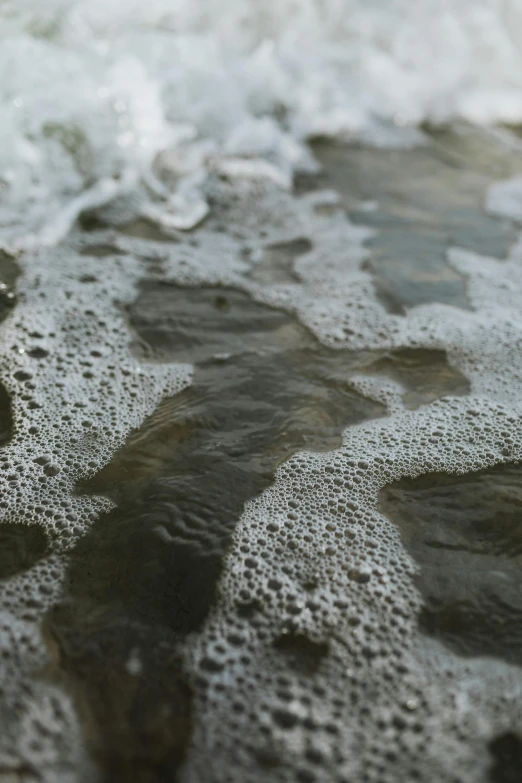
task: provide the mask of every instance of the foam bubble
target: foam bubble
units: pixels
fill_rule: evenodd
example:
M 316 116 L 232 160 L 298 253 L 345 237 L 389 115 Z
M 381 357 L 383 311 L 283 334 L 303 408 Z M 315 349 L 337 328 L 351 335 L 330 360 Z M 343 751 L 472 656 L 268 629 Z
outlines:
M 0 94 L 1 130 L 2 207 L 0 211 L 0 237 L 12 247 L 59 242 L 81 213 L 112 200 L 126 201 L 126 220 L 141 214 L 166 229 L 191 229 L 206 216 L 208 205 L 205 183 L 209 172 L 219 170 L 229 176 L 268 179 L 288 188 L 296 171 L 313 170 L 315 165 L 305 141 L 316 136 L 360 138 L 378 145 L 409 145 L 426 141 L 416 127 L 424 120 L 439 122 L 458 117 L 477 122 L 518 122 L 522 117 L 522 83 L 519 77 L 522 18 L 518 0 L 498 4 L 492 0 L 454 0 L 450 2 L 393 0 L 369 4 L 360 0 L 327 0 L 319 6 L 311 0 L 300 2 L 204 2 L 195 7 L 185 0 L 154 0 L 150 2 L 45 0 L 36 8 L 32 0 L 4 3 L 0 55 L 0 68 L 11 76 Z
M 17 288 L 18 303 L 1 323 L 1 380 L 12 399 L 13 435 L 0 452 L 2 521 L 42 526 L 53 550 L 2 583 L 2 662 L 0 710 L 10 720 L 0 745 L 8 771 L 37 766 L 43 780 L 81 779 L 86 762 L 72 700 L 50 680 L 34 682 L 33 672 L 48 660 L 38 624 L 64 590 L 66 554 L 109 503 L 106 498 L 74 494 L 75 485 L 96 473 L 162 400 L 190 384 L 191 366 L 141 362 L 133 354 L 124 307 L 136 298 L 138 282 L 145 278 L 182 285 L 221 285 L 241 289 L 259 302 L 293 312 L 326 346 L 356 350 L 423 350 L 445 355 L 453 385 L 441 399 L 406 400 L 403 386 L 367 374 L 356 380 L 369 396 L 388 404 L 388 417 L 361 423 L 344 432 L 340 449 L 326 453 L 298 453 L 278 468 L 273 486 L 247 503 L 227 558 L 215 606 L 203 629 L 183 641 L 184 667 L 192 687 L 194 731 L 183 771 L 184 780 L 362 780 L 378 783 L 403 779 L 454 781 L 480 780 L 491 761 L 488 748 L 493 737 L 521 730 L 519 669 L 506 661 L 454 656 L 442 643 L 419 632 L 417 617 L 423 600 L 415 585 L 417 565 L 402 544 L 399 528 L 379 510 L 382 488 L 402 479 L 437 472 L 456 475 L 522 460 L 522 350 L 520 245 L 504 261 L 454 247 L 448 261 L 468 280 L 469 311 L 434 303 L 410 309 L 403 315 L 389 313 L 376 297 L 371 272 L 364 268 L 372 229 L 352 224 L 340 210 L 317 210 L 318 204 L 332 204 L 331 195 L 297 197 L 270 184 L 241 180 L 231 184 L 215 178 L 209 184 L 214 209 L 195 235 L 177 235 L 177 242 L 159 242 L 108 231 L 77 235 L 59 249 L 29 250 L 18 259 L 23 273 Z M 268 285 L 253 274 L 271 248 L 297 244 L 304 252 L 294 255 L 290 278 Z M 133 647 L 122 658 L 122 675 L 133 681 L 141 675 Z

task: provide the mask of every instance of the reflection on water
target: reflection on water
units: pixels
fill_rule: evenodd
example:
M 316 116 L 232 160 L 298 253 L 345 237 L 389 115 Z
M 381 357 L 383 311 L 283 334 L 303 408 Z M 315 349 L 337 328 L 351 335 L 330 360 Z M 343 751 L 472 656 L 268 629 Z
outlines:
M 328 450 L 338 446 L 344 426 L 384 414 L 383 406 L 358 394 L 350 385 L 350 376 L 357 371 L 390 374 L 404 385 L 406 405 L 413 407 L 445 394 L 467 392 L 467 381 L 447 365 L 443 352 L 411 351 L 383 353 L 326 350 L 289 314 L 256 303 L 241 291 L 215 288 L 184 288 L 151 282 L 143 284 L 138 300 L 128 311 L 128 321 L 135 335 L 135 349 L 144 361 L 189 361 L 195 364 L 194 385 L 164 403 L 105 469 L 77 490 L 111 496 L 118 508 L 98 520 L 73 551 L 68 575 L 69 604 L 49 612 L 45 624 L 58 670 L 75 694 L 85 717 L 91 749 L 106 770 L 106 780 L 172 781 L 190 733 L 190 692 L 181 677 L 177 650 L 182 635 L 199 629 L 212 604 L 225 553 L 245 502 L 267 487 L 278 464 L 299 449 Z M 310 674 L 329 649 L 291 634 L 275 643 L 278 650 Z M 129 776 L 132 768 L 146 769 L 141 778 Z M 178 715 L 173 728 L 161 715 Z M 149 731 L 158 732 L 157 742 L 147 739 Z M 133 678 L 139 668 L 140 686 Z
M 522 465 L 503 465 L 494 468 L 462 476 L 433 473 L 414 479 L 404 479 L 388 486 L 381 492 L 381 508 L 400 528 L 404 544 L 419 565 L 418 586 L 425 600 L 420 619 L 421 628 L 427 633 L 437 637 L 458 654 L 470 656 L 486 655 L 499 657 L 512 663 L 522 664 Z

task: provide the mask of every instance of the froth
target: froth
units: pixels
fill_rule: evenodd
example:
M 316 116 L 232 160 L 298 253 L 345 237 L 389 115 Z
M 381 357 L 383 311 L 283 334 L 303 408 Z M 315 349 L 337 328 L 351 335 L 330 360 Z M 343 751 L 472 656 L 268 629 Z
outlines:
M 81 213 L 117 201 L 119 208 L 104 212 L 104 220 L 116 223 L 143 215 L 167 231 L 192 228 L 208 214 L 207 175 L 214 170 L 238 178 L 268 179 L 288 188 L 296 171 L 315 169 L 305 140 L 319 136 L 361 138 L 377 145 L 409 145 L 426 140 L 416 127 L 425 120 L 440 122 L 457 117 L 489 124 L 496 121 L 517 123 L 522 115 L 522 85 L 518 76 L 522 20 L 517 0 L 499 5 L 491 0 L 439 2 L 423 0 L 413 7 L 403 0 L 373 4 L 357 0 L 328 0 L 319 7 L 313 2 L 258 2 L 200 3 L 197 8 L 184 0 L 143 3 L 54 0 L 34 6 L 33 2 L 4 3 L 0 66 L 11 77 L 0 97 L 2 116 L 1 154 L 3 205 L 0 214 L 0 237 L 11 246 L 22 247 L 60 242 Z
M 59 250 L 28 252 L 18 259 L 24 273 L 18 288 L 19 303 L 2 324 L 2 380 L 12 399 L 14 428 L 11 441 L 1 450 L 3 521 L 42 525 L 53 553 L 2 584 L 4 672 L 1 714 L 9 728 L 2 737 L 9 770 L 36 765 L 43 779 L 55 781 L 60 763 L 79 781 L 84 762 L 79 731 L 70 702 L 60 688 L 28 676 L 46 660 L 37 623 L 62 589 L 65 553 L 110 501 L 72 493 L 78 481 L 94 475 L 163 399 L 190 384 L 191 366 L 138 361 L 130 350 L 131 336 L 124 312 L 143 277 L 186 285 L 228 285 L 249 293 L 257 301 L 292 312 L 328 347 L 355 349 L 427 349 L 444 353 L 458 378 L 468 378 L 469 387 L 409 411 L 401 383 L 366 375 L 355 380 L 367 396 L 388 405 L 388 417 L 355 425 L 344 433 L 341 448 L 325 454 L 299 453 L 278 468 L 273 486 L 247 504 L 228 555 L 216 605 L 202 632 L 187 639 L 183 653 L 194 696 L 194 734 L 183 772 L 184 781 L 212 780 L 391 781 L 399 779 L 476 781 L 489 763 L 487 744 L 496 733 L 522 729 L 519 670 L 505 662 L 456 658 L 437 641 L 418 634 L 417 621 L 422 599 L 415 586 L 416 565 L 403 546 L 398 528 L 379 510 L 379 493 L 389 483 L 430 472 L 459 474 L 522 459 L 520 300 L 522 295 L 518 248 L 504 261 L 453 248 L 448 259 L 468 279 L 470 311 L 434 303 L 413 308 L 401 316 L 390 314 L 376 298 L 371 272 L 364 268 L 371 230 L 351 224 L 326 193 L 295 197 L 275 187 L 212 180 L 213 211 L 203 229 L 168 244 L 107 232 L 78 235 Z M 254 273 L 268 248 L 299 242 L 290 277 L 282 282 L 264 285 Z M 19 719 L 7 721 L 13 690 L 20 695 Z

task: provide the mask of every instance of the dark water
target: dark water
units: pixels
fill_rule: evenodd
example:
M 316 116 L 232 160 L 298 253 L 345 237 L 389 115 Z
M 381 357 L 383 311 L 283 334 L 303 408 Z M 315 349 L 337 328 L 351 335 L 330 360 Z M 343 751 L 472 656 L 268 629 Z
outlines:
M 400 528 L 404 545 L 420 566 L 417 584 L 424 598 L 424 607 L 419 618 L 420 627 L 425 632 L 438 638 L 457 654 L 468 656 L 494 656 L 515 664 L 522 664 L 522 464 L 501 466 L 462 476 L 433 473 L 414 479 L 404 479 L 385 488 L 381 494 L 381 508 Z
M 468 380 L 449 366 L 444 352 L 406 349 L 390 353 L 331 351 L 319 345 L 289 314 L 257 304 L 241 291 L 212 288 L 190 289 L 146 281 L 127 315 L 135 353 L 145 362 L 191 362 L 196 368 L 192 387 L 163 403 L 104 470 L 76 491 L 107 495 L 117 504 L 115 510 L 100 517 L 72 554 L 67 575 L 67 599 L 48 613 L 43 628 L 53 655 L 53 678 L 73 694 L 83 722 L 88 747 L 99 764 L 104 783 L 168 783 L 175 781 L 192 733 L 192 695 L 179 656 L 185 636 L 199 631 L 211 608 L 227 550 L 245 502 L 270 485 L 276 466 L 300 448 L 321 451 L 337 448 L 344 427 L 385 414 L 382 406 L 359 395 L 349 383 L 353 372 L 384 375 L 404 384 L 403 404 L 412 410 L 446 394 L 467 394 Z M 413 150 L 382 150 L 318 143 L 313 148 L 325 168 L 320 176 L 297 178 L 296 192 L 330 186 L 338 191 L 349 219 L 379 229 L 369 244 L 369 267 L 377 295 L 389 311 L 400 314 L 429 301 L 469 309 L 465 279 L 448 265 L 445 252 L 453 244 L 502 258 L 517 234 L 513 224 L 484 215 L 482 203 L 488 183 L 516 173 L 516 162 L 482 133 L 428 130 L 432 144 Z M 514 465 L 461 477 L 435 474 L 395 483 L 382 491 L 381 508 L 399 527 L 406 547 L 420 565 L 418 584 L 426 602 L 419 620 L 421 632 L 435 635 L 458 656 L 490 655 L 521 664 L 520 525 L 519 467 Z M 250 273 L 261 284 L 299 282 L 294 262 L 313 245 L 313 236 L 267 246 Z M 25 569 L 45 552 L 45 541 L 34 540 L 33 530 L 22 525 L 5 532 L 0 577 Z M 311 678 L 330 648 L 291 631 L 275 641 L 275 648 L 291 667 Z M 490 741 L 492 783 L 519 780 L 521 738 L 508 732 Z M 128 235 L 173 242 L 144 220 L 121 229 Z M 92 256 L 112 255 L 113 246 L 100 244 L 84 251 Z M 5 443 L 12 430 L 7 394 L 4 419 Z M 83 230 L 100 228 L 100 217 L 81 219 Z M 360 211 L 361 199 L 379 202 L 375 210 Z M 255 614 L 256 606 L 238 604 L 239 615 Z M 0 291 L 0 318 L 11 306 Z M 216 221 L 228 222 L 215 204 Z
M 404 350 L 389 354 L 326 350 L 288 314 L 259 304 L 240 291 L 214 288 L 190 289 L 151 283 L 143 285 L 139 301 L 129 310 L 129 323 L 137 336 L 136 349 L 148 361 L 193 361 L 196 366 L 194 385 L 163 404 L 106 469 L 78 490 L 108 495 L 121 507 L 130 508 L 124 516 L 116 512 L 113 524 L 101 519 L 81 543 L 75 590 L 83 580 L 85 590 L 109 591 L 104 600 L 123 591 L 136 612 L 168 624 L 176 633 L 197 629 L 209 610 L 224 553 L 245 501 L 259 493 L 271 482 L 275 467 L 298 450 L 326 451 L 340 446 L 340 432 L 348 425 L 384 414 L 383 406 L 361 396 L 350 385 L 350 375 L 357 371 L 392 375 L 405 385 L 405 403 L 412 407 L 445 394 L 467 393 L 467 379 L 448 366 L 443 351 Z M 143 567 L 144 553 L 150 550 L 158 582 L 154 587 Z M 113 561 L 123 554 L 124 572 L 120 580 Z M 86 568 L 96 568 L 99 579 L 80 578 Z M 106 580 L 99 562 L 106 552 L 109 559 Z M 133 536 L 129 513 L 140 516 Z M 128 577 L 136 554 L 139 558 L 133 580 Z M 163 574 L 168 574 L 173 588 L 166 589 Z M 87 566 L 90 551 L 97 563 Z
M 0 579 L 5 579 L 28 569 L 48 553 L 48 544 L 46 535 L 40 527 L 35 525 L 28 526 L 22 523 L 5 523 L 0 525 Z M 8 316 L 16 302 L 14 289 L 20 270 L 14 259 L 7 253 L 0 251 L 0 323 Z M 4 386 L 0 384 L 0 447 L 7 444 L 11 439 L 14 428 L 10 396 Z M 31 382 L 31 374 L 19 371 L 13 377 L 23 385 Z
M 368 243 L 371 254 L 367 266 L 372 273 L 377 294 L 389 311 L 398 314 L 423 303 L 438 302 L 469 310 L 465 279 L 448 264 L 446 254 L 448 247 L 457 246 L 502 259 L 517 236 L 517 228 L 511 223 L 486 214 L 483 205 L 486 191 L 491 182 L 520 173 L 520 160 L 491 136 L 467 126 L 459 129 L 425 129 L 429 144 L 412 149 L 377 149 L 357 146 L 339 147 L 329 142 L 319 141 L 312 148 L 324 168 L 320 176 L 301 176 L 297 182 L 298 191 L 321 187 L 334 188 L 341 196 L 341 203 L 352 221 L 376 228 L 379 233 Z M 366 200 L 379 203 L 375 211 L 360 211 L 359 204 Z
M 4 320 L 16 303 L 15 285 L 21 271 L 15 259 L 10 255 L 2 250 L 0 250 L 0 321 Z
M 24 524 L 4 523 L 0 527 L 0 579 L 5 579 L 30 568 L 48 553 L 48 546 L 47 537 L 42 528 L 36 525 L 28 526 Z
M 323 451 L 338 447 L 345 426 L 385 414 L 381 405 L 359 395 L 350 385 L 350 376 L 357 371 L 391 375 L 405 385 L 404 402 L 412 408 L 444 394 L 467 393 L 467 379 L 448 366 L 443 352 L 410 350 L 385 353 L 325 350 L 290 314 L 258 304 L 237 289 L 185 288 L 147 281 L 127 313 L 136 352 L 144 362 L 189 361 L 195 363 L 194 385 L 163 403 L 106 468 L 77 490 L 112 497 L 118 508 L 100 518 L 73 551 L 67 578 L 68 603 L 49 612 L 44 626 L 55 657 L 57 675 L 75 694 L 86 724 L 90 748 L 104 769 L 107 781 L 173 781 L 191 731 L 191 697 L 180 667 L 178 651 L 183 636 L 200 628 L 212 605 L 223 561 L 244 503 L 269 485 L 278 464 L 300 449 Z M 295 666 L 311 674 L 328 649 L 291 634 L 275 645 Z M 138 679 L 124 663 L 138 656 L 142 667 Z
M 522 737 L 512 732 L 508 732 L 495 738 L 489 745 L 489 749 L 494 761 L 490 769 L 489 779 L 491 783 L 519 783 L 521 778 L 522 760 Z
M 10 314 L 16 302 L 15 287 L 16 281 L 20 274 L 20 269 L 15 260 L 8 254 L 0 250 L 0 323 Z M 0 383 L 0 446 L 5 445 L 11 439 L 13 432 L 13 421 L 10 398 L 4 386 Z M 22 383 L 30 381 L 31 377 L 28 373 L 16 372 L 14 378 Z
M 118 603 L 103 605 L 93 602 L 71 601 L 51 609 L 44 621 L 43 630 L 53 661 L 51 669 L 54 681 L 72 692 L 81 718 L 87 746 L 100 767 L 101 779 L 107 783 L 156 783 L 176 780 L 176 771 L 184 758 L 192 730 L 191 705 L 191 692 L 183 674 L 175 639 L 169 631 L 154 623 L 140 620 Z
M 11 400 L 4 386 L 0 384 L 0 446 L 7 444 L 11 439 L 13 431 L 13 421 L 11 405 Z M 24 373 L 19 373 L 20 380 L 31 377 Z

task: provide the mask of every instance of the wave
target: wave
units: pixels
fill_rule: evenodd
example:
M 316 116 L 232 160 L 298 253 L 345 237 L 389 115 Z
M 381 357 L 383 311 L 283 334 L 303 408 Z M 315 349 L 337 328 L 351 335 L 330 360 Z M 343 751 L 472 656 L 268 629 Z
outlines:
M 522 6 L 518 0 L 295 0 L 140 0 L 20 0 L 0 3 L 0 71 L 5 75 L 0 89 L 0 241 L 15 248 L 58 243 L 84 210 L 106 207 L 105 219 L 116 224 L 141 215 L 169 232 L 192 228 L 206 216 L 205 183 L 210 175 L 271 178 L 281 186 L 290 188 L 295 171 L 315 169 L 315 163 L 306 141 L 318 136 L 355 139 L 378 145 L 411 144 L 423 139 L 418 128 L 425 121 L 443 123 L 458 118 L 481 124 L 522 121 Z

